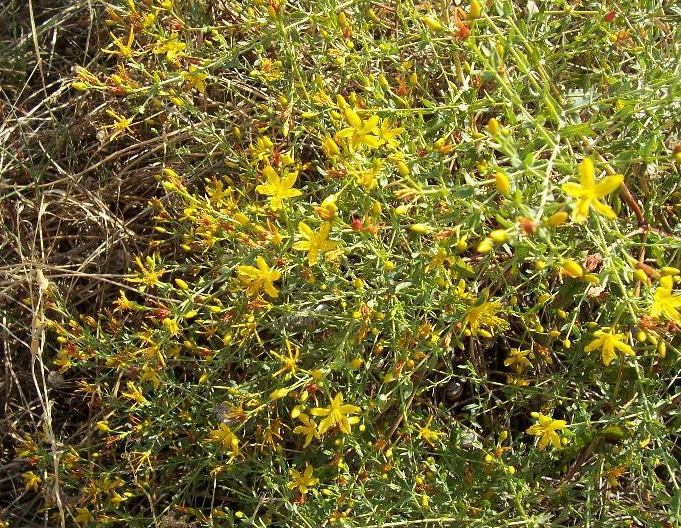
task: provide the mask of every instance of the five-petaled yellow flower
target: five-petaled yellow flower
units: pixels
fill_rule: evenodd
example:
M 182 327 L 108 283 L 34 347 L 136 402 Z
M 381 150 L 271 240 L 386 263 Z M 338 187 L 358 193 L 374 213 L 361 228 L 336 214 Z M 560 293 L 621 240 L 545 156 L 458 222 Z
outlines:
M 616 219 L 616 214 L 611 207 L 600 201 L 600 200 L 620 187 L 623 181 L 624 177 L 620 174 L 607 176 L 598 182 L 595 179 L 595 172 L 593 163 L 590 158 L 585 158 L 578 166 L 578 170 L 580 177 L 580 183 L 569 182 L 563 185 L 563 191 L 570 196 L 577 198 L 577 202 L 574 208 L 573 215 L 574 222 L 583 222 L 587 219 L 590 207 L 593 207 L 596 212 L 612 219 Z
M 292 347 L 289 340 L 286 338 L 285 343 L 287 349 L 288 355 L 283 355 L 273 351 L 269 352 L 281 362 L 283 366 L 271 376 L 275 377 L 280 374 L 285 373 L 284 379 L 288 380 L 297 372 L 297 363 L 301 353 L 297 347 Z
M 308 489 L 309 488 L 316 485 L 320 480 L 312 476 L 314 467 L 307 463 L 306 464 L 306 468 L 302 474 L 297 470 L 293 468 L 290 468 L 291 480 L 287 485 L 290 491 L 291 490 L 298 488 L 301 494 L 306 494 Z
M 294 428 L 294 433 L 297 434 L 305 435 L 305 441 L 303 447 L 306 447 L 310 444 L 313 437 L 319 439 L 320 435 L 317 429 L 317 425 L 314 421 L 310 419 L 308 415 L 304 414 L 300 414 L 298 418 L 302 423 L 304 425 L 299 425 Z
M 311 415 L 324 418 L 319 424 L 318 431 L 320 435 L 325 433 L 332 426 L 337 425 L 344 434 L 351 434 L 351 425 L 358 422 L 359 418 L 348 415 L 359 413 L 361 409 L 355 405 L 347 404 L 343 405 L 343 395 L 339 392 L 334 398 L 329 406 L 325 408 L 312 408 Z
M 627 356 L 635 356 L 635 353 L 631 346 L 625 343 L 626 338 L 626 334 L 620 333 L 615 334 L 611 332 L 606 332 L 602 330 L 598 330 L 594 334 L 595 339 L 585 347 L 584 351 L 589 352 L 597 349 L 601 349 L 602 355 L 602 362 L 607 367 L 617 356 L 616 350 L 618 350 Z
M 22 474 L 25 484 L 25 488 L 26 490 L 30 489 L 37 492 L 39 490 L 39 486 L 42 480 L 37 474 L 32 471 L 29 471 Z
M 256 257 L 256 267 L 245 265 L 238 266 L 238 275 L 241 282 L 247 286 L 247 293 L 250 295 L 258 292 L 261 290 L 271 297 L 275 298 L 278 297 L 278 291 L 273 283 L 281 278 L 281 272 L 273 268 L 269 267 L 262 256 Z
M 681 313 L 679 310 L 681 307 L 681 296 L 677 295 L 673 295 L 672 291 L 674 282 L 672 276 L 665 276 L 660 279 L 660 283 L 654 294 L 654 300 L 649 312 L 651 317 L 658 318 L 661 314 L 670 320 L 681 324 Z
M 127 118 L 107 108 L 106 113 L 114 119 L 114 123 L 105 127 L 113 129 L 113 133 L 109 137 L 109 141 L 112 141 L 118 137 L 126 132 L 132 132 L 131 126 L 133 123 L 133 118 Z
M 426 442 L 431 446 L 434 446 L 434 442 L 436 442 L 445 433 L 440 432 L 430 429 L 430 425 L 434 417 L 430 415 L 424 426 L 419 427 L 419 438 Z
M 376 135 L 380 132 L 378 126 L 380 120 L 378 116 L 373 115 L 364 121 L 360 118 L 356 111 L 346 106 L 343 111 L 346 120 L 350 126 L 341 130 L 337 133 L 337 137 L 342 138 L 348 138 L 349 147 L 354 151 L 362 145 L 366 145 L 372 148 L 377 148 L 384 142 Z
M 561 443 L 560 437 L 556 431 L 562 430 L 568 426 L 565 420 L 556 420 L 550 417 L 537 412 L 532 412 L 531 415 L 539 422 L 526 429 L 528 434 L 539 437 L 538 448 L 542 450 L 546 448 L 550 444 L 555 448 L 560 447 Z
M 261 194 L 271 196 L 270 203 L 270 207 L 274 210 L 281 209 L 284 199 L 300 196 L 303 193 L 298 189 L 294 188 L 298 173 L 297 171 L 285 172 L 285 175 L 282 179 L 270 165 L 267 165 L 262 172 L 267 179 L 267 183 L 256 186 L 256 191 Z
M 230 452 L 235 455 L 238 453 L 238 439 L 228 425 L 221 423 L 216 430 L 211 430 L 209 441 L 220 444 L 223 449 Z
M 132 26 L 131 27 L 128 38 L 125 44 L 121 39 L 117 37 L 112 33 L 110 33 L 113 40 L 114 45 L 119 49 L 117 50 L 102 49 L 102 51 L 107 54 L 112 54 L 119 55 L 125 59 L 129 59 L 133 57 L 136 53 L 132 49 L 134 41 L 134 30 Z
M 486 327 L 493 331 L 494 329 L 503 330 L 507 328 L 507 322 L 496 314 L 502 310 L 502 306 L 500 302 L 496 301 L 485 301 L 479 305 L 471 308 L 464 317 L 463 324 L 464 328 L 469 331 L 473 335 L 481 335 L 484 337 L 491 337 L 492 333 L 483 327 Z
M 325 222 L 321 227 L 319 232 L 315 233 L 306 223 L 301 221 L 299 224 L 299 232 L 305 240 L 299 241 L 294 244 L 293 248 L 297 250 L 303 250 L 308 252 L 308 265 L 312 266 L 317 263 L 319 255 L 337 248 L 339 242 L 328 239 L 331 228 L 331 222 Z

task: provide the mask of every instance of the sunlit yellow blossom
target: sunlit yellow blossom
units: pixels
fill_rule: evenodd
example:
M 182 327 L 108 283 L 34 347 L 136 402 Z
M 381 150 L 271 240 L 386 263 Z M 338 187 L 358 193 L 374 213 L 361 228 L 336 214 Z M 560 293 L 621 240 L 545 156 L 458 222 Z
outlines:
M 162 323 L 170 335 L 175 336 L 179 334 L 180 329 L 176 319 L 167 317 L 163 319 Z
M 674 282 L 672 276 L 663 276 L 660 280 L 659 285 L 655 291 L 654 296 L 654 300 L 649 311 L 650 316 L 656 318 L 663 316 L 674 322 L 681 324 L 681 314 L 679 310 L 681 307 L 681 296 L 672 294 Z
M 74 518 L 78 525 L 83 526 L 83 527 L 89 525 L 94 518 L 91 512 L 87 508 L 79 507 L 75 507 L 76 514 Z
M 188 92 L 193 88 L 196 88 L 201 94 L 205 93 L 206 86 L 205 79 L 207 78 L 207 74 L 202 72 L 194 65 L 189 65 L 188 71 L 181 72 L 181 75 L 184 81 L 184 90 Z
M 378 134 L 379 138 L 385 143 L 385 145 L 392 149 L 397 149 L 400 145 L 398 141 L 399 136 L 406 130 L 402 127 L 391 128 L 391 123 L 388 119 L 383 119 Z
M 513 367 L 517 373 L 522 373 L 527 369 L 531 369 L 533 365 L 529 358 L 533 357 L 530 350 L 520 350 L 516 348 L 511 349 L 508 357 L 504 361 L 504 365 L 508 367 Z
M 477 306 L 472 307 L 464 317 L 463 326 L 468 329 L 472 335 L 481 335 L 484 337 L 489 337 L 493 331 L 498 329 L 503 330 L 507 328 L 507 322 L 496 315 L 502 308 L 501 302 L 496 301 L 486 301 Z
M 144 396 L 142 392 L 136 385 L 133 381 L 128 381 L 126 385 L 128 390 L 126 391 L 122 391 L 121 395 L 135 402 L 140 405 L 149 402 Z
M 283 76 L 282 61 L 274 61 L 268 58 L 263 58 L 257 63 L 258 69 L 251 72 L 250 75 L 254 77 L 259 77 L 267 81 L 275 81 L 281 79 Z
M 620 187 L 624 178 L 622 175 L 613 175 L 607 176 L 598 182 L 595 179 L 595 172 L 593 163 L 590 158 L 585 158 L 578 166 L 580 180 L 580 184 L 570 182 L 563 185 L 563 189 L 565 193 L 572 197 L 577 198 L 577 202 L 574 208 L 573 215 L 574 222 L 583 222 L 587 219 L 590 207 L 593 207 L 596 212 L 613 220 L 617 216 L 611 207 L 600 201 L 600 200 Z
M 22 474 L 22 478 L 24 479 L 25 487 L 26 490 L 30 489 L 37 492 L 40 484 L 42 480 L 37 474 L 32 471 L 29 471 Z
M 335 215 L 338 209 L 336 204 L 337 200 L 337 196 L 334 194 L 330 194 L 332 195 L 327 196 L 318 207 L 314 207 L 317 213 L 323 220 L 330 221 Z
M 292 247 L 297 250 L 308 251 L 308 265 L 312 266 L 316 264 L 320 254 L 336 249 L 339 242 L 328 239 L 331 228 L 331 222 L 325 222 L 321 227 L 319 231 L 315 233 L 306 223 L 301 221 L 299 224 L 299 232 L 304 239 L 295 243 Z
M 440 432 L 430 429 L 430 425 L 433 419 L 433 416 L 429 416 L 429 417 L 424 425 L 419 427 L 419 438 L 427 443 L 431 446 L 434 446 L 434 443 L 442 436 L 444 436 L 444 433 Z
M 294 186 L 298 175 L 297 171 L 285 172 L 285 176 L 282 178 L 277 173 L 269 164 L 263 169 L 262 174 L 267 178 L 267 183 L 258 185 L 255 190 L 259 193 L 270 196 L 270 207 L 274 210 L 281 209 L 284 199 L 300 196 L 302 193 L 299 189 L 295 189 Z
M 322 140 L 322 148 L 324 152 L 328 158 L 334 158 L 340 154 L 340 150 L 337 144 L 329 135 Z
M 256 267 L 245 265 L 238 266 L 238 275 L 241 282 L 247 286 L 247 293 L 251 295 L 262 290 L 271 297 L 275 298 L 278 296 L 278 292 L 273 283 L 281 278 L 281 272 L 273 268 L 269 267 L 261 255 L 256 258 Z
M 127 131 L 132 132 L 131 128 L 130 128 L 133 123 L 133 118 L 127 118 L 107 108 L 106 113 L 114 119 L 114 123 L 105 128 L 113 128 L 113 133 L 109 137 L 109 141 L 112 141 L 120 135 Z
M 365 120 L 361 119 L 355 110 L 348 107 L 343 107 L 343 114 L 350 127 L 343 129 L 337 133 L 337 137 L 342 138 L 348 138 L 349 147 L 354 151 L 362 145 L 366 145 L 372 148 L 377 148 L 381 145 L 382 141 L 377 135 L 379 131 L 378 125 L 380 118 L 374 114 Z
M 296 373 L 298 360 L 300 355 L 300 350 L 296 347 L 292 348 L 289 341 L 285 340 L 288 354 L 286 356 L 273 351 L 269 352 L 280 361 L 281 361 L 283 365 L 281 369 L 280 369 L 271 376 L 275 377 L 285 372 L 284 379 L 289 379 Z
M 233 206 L 233 189 L 230 187 L 225 187 L 224 182 L 220 180 L 214 179 L 206 188 L 206 194 L 208 195 L 210 203 L 216 208 L 220 209 L 226 206 Z
M 262 136 L 257 139 L 255 144 L 251 144 L 249 148 L 252 157 L 254 161 L 261 162 L 269 162 L 269 161 L 273 154 L 274 146 L 272 140 L 266 136 Z
M 310 419 L 308 415 L 304 414 L 300 414 L 298 418 L 302 423 L 302 425 L 299 425 L 294 428 L 294 433 L 306 436 L 305 437 L 305 441 L 303 447 L 307 447 L 311 442 L 312 438 L 320 438 L 317 425 L 314 421 Z
M 154 53 L 159 54 L 165 54 L 167 62 L 175 62 L 182 53 L 186 47 L 186 43 L 179 41 L 177 34 L 173 34 L 170 38 L 158 43 L 154 49 Z
M 375 189 L 378 185 L 378 177 L 384 166 L 383 162 L 379 160 L 374 160 L 370 168 L 361 168 L 348 170 L 348 175 L 353 177 L 358 185 L 367 191 Z
M 358 422 L 360 418 L 348 416 L 360 412 L 360 408 L 354 405 L 348 404 L 343 404 L 343 394 L 338 392 L 328 407 L 324 408 L 312 408 L 311 415 L 325 418 L 320 422 L 318 430 L 319 434 L 323 434 L 332 426 L 337 425 L 343 433 L 350 434 L 351 430 L 351 425 Z
M 136 256 L 135 261 L 140 270 L 137 277 L 125 279 L 130 282 L 141 283 L 143 289 L 147 287 L 152 287 L 159 283 L 161 278 L 166 272 L 165 268 L 156 271 L 157 261 L 157 256 L 152 257 L 148 256 L 145 259 L 145 264 L 143 264 L 139 256 Z
M 543 450 L 550 444 L 555 448 L 560 447 L 561 443 L 560 437 L 556 431 L 559 431 L 567 427 L 566 421 L 562 420 L 556 420 L 550 417 L 537 412 L 530 413 L 537 421 L 537 423 L 528 428 L 526 432 L 531 435 L 539 437 L 538 444 L 539 449 Z
M 129 300 L 123 290 L 119 290 L 119 297 L 113 302 L 116 306 L 115 311 L 119 311 L 130 310 L 135 309 L 139 305 L 135 302 Z
M 313 466 L 306 462 L 306 468 L 302 474 L 294 468 L 290 469 L 291 480 L 287 485 L 288 489 L 291 490 L 298 488 L 301 494 L 307 494 L 308 489 L 316 485 L 319 481 L 319 479 L 313 477 Z
M 132 47 L 134 40 L 134 29 L 131 27 L 127 41 L 127 43 L 123 43 L 123 41 L 117 37 L 112 33 L 110 34 L 113 40 L 113 44 L 119 49 L 116 50 L 102 49 L 103 52 L 109 54 L 119 55 L 125 59 L 131 59 L 135 54 L 132 49 Z
M 635 353 L 631 346 L 625 343 L 627 335 L 623 333 L 619 333 L 615 334 L 611 332 L 606 332 L 602 330 L 598 330 L 594 334 L 595 339 L 584 348 L 587 353 L 597 349 L 601 349 L 602 355 L 602 362 L 607 367 L 617 356 L 616 351 L 620 351 L 626 356 L 635 356 Z
M 234 455 L 238 454 L 238 447 L 239 443 L 238 439 L 229 426 L 223 423 L 220 423 L 217 429 L 210 431 L 209 441 L 218 444 L 226 451 L 230 452 Z

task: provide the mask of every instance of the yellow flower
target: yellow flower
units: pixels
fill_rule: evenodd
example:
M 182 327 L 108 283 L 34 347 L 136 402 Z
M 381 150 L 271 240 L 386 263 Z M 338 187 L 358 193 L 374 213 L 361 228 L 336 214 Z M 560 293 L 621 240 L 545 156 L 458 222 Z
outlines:
M 283 365 L 281 369 L 274 373 L 272 376 L 275 377 L 282 373 L 286 372 L 284 379 L 289 379 L 296 373 L 298 360 L 301 352 L 295 347 L 295 353 L 292 351 L 290 341 L 285 340 L 286 347 L 289 355 L 285 356 L 277 353 L 273 351 L 269 351 L 272 355 L 281 361 Z
M 627 356 L 635 356 L 634 350 L 627 344 L 623 341 L 627 338 L 626 334 L 620 333 L 614 334 L 611 332 L 606 332 L 602 330 L 598 330 L 594 334 L 595 339 L 584 348 L 587 353 L 597 349 L 601 349 L 602 355 L 602 363 L 607 366 L 617 357 L 616 350 L 620 351 Z
M 496 328 L 502 330 L 507 327 L 506 321 L 496 315 L 502 308 L 501 302 L 495 301 L 493 302 L 487 301 L 470 309 L 464 317 L 464 328 L 468 329 L 472 335 L 481 335 L 484 337 L 489 337 L 492 335 L 482 327 L 492 329 Z
M 440 432 L 430 429 L 430 425 L 434 417 L 430 415 L 427 421 L 422 427 L 419 427 L 419 438 L 426 442 L 431 446 L 434 446 L 434 442 L 436 442 L 439 438 L 439 437 L 444 435 L 444 433 Z
M 326 136 L 322 141 L 322 148 L 324 152 L 328 158 L 333 158 L 340 154 L 340 150 L 336 142 L 330 136 Z
M 271 166 L 267 165 L 263 170 L 263 174 L 267 179 L 267 183 L 256 186 L 256 191 L 261 194 L 271 196 L 270 203 L 271 210 L 277 210 L 281 208 L 284 199 L 295 197 L 302 195 L 301 191 L 293 187 L 296 181 L 298 175 L 297 171 L 285 172 L 285 175 L 282 179 Z
M 306 494 L 308 489 L 309 488 L 316 485 L 320 480 L 312 476 L 314 467 L 307 463 L 306 464 L 306 469 L 302 474 L 294 468 L 290 468 L 291 480 L 287 485 L 288 489 L 291 490 L 298 488 L 301 494 Z
M 22 474 L 22 478 L 24 479 L 25 485 L 26 490 L 30 489 L 37 492 L 40 484 L 42 480 L 39 476 L 32 471 L 29 471 Z
M 117 137 L 127 131 L 132 132 L 130 127 L 133 123 L 133 118 L 127 118 L 107 108 L 106 113 L 114 119 L 114 123 L 111 125 L 109 125 L 105 128 L 113 128 L 113 133 L 109 137 L 109 141 L 113 141 Z
M 573 278 L 578 278 L 584 276 L 584 271 L 580 264 L 575 261 L 571 259 L 564 259 L 561 266 L 560 270 L 562 274 L 566 275 Z
M 538 446 L 541 450 L 545 449 L 549 443 L 555 448 L 560 447 L 561 443 L 560 437 L 556 431 L 562 430 L 568 426 L 565 420 L 555 420 L 550 417 L 537 412 L 532 412 L 531 415 L 539 422 L 527 429 L 526 433 L 539 437 Z
M 673 280 L 672 276 L 665 276 L 660 279 L 660 283 L 654 294 L 654 300 L 649 311 L 651 317 L 658 318 L 662 315 L 677 323 L 681 323 L 681 314 L 678 309 L 681 308 L 681 296 L 672 294 L 673 286 Z
M 137 387 L 133 381 L 128 381 L 126 385 L 129 391 L 122 391 L 121 395 L 139 404 L 143 404 L 149 402 L 144 396 L 141 390 Z
M 359 418 L 348 416 L 360 412 L 360 408 L 354 405 L 347 404 L 343 406 L 343 395 L 338 393 L 327 408 L 312 408 L 311 415 L 319 417 L 326 417 L 320 422 L 318 430 L 319 434 L 323 434 L 332 426 L 337 425 L 343 433 L 350 434 L 351 430 L 351 424 L 357 423 Z
M 598 182 L 595 179 L 595 172 L 593 163 L 590 158 L 585 158 L 578 166 L 578 170 L 580 177 L 580 184 L 570 182 L 563 185 L 564 192 L 570 196 L 578 199 L 573 212 L 573 220 L 576 222 L 583 222 L 587 219 L 590 207 L 594 208 L 596 212 L 611 219 L 616 219 L 616 214 L 611 207 L 600 201 L 600 199 L 615 191 L 622 184 L 624 177 L 621 175 L 615 175 L 607 176 Z
M 154 53 L 159 54 L 165 54 L 167 62 L 175 62 L 186 47 L 186 43 L 179 41 L 177 34 L 173 34 L 170 38 L 161 43 L 157 44 L 154 49 Z
M 81 526 L 85 526 L 89 524 L 94 518 L 91 512 L 87 508 L 79 507 L 75 507 L 76 513 L 77 513 L 75 517 L 76 522 Z
M 119 297 L 113 302 L 116 306 L 115 311 L 131 310 L 137 308 L 138 304 L 134 301 L 130 301 L 123 290 L 119 290 Z
M 374 160 L 370 168 L 363 169 L 365 168 L 348 169 L 348 175 L 353 177 L 359 186 L 368 191 L 372 190 L 378 186 L 378 177 L 385 164 L 379 160 Z
M 390 148 L 396 149 L 399 145 L 397 138 L 406 130 L 402 127 L 391 128 L 391 122 L 388 120 L 382 120 L 380 128 L 378 132 L 379 138 Z
M 374 115 L 365 120 L 360 118 L 356 111 L 348 107 L 343 107 L 343 114 L 350 127 L 343 129 L 336 134 L 340 138 L 349 138 L 349 146 L 353 151 L 362 145 L 366 145 L 372 148 L 378 148 L 383 141 L 376 135 L 379 131 L 378 127 L 379 117 Z
M 194 65 L 189 65 L 188 71 L 184 72 L 185 71 L 181 72 L 181 75 L 185 84 L 185 91 L 189 92 L 192 88 L 196 88 L 201 94 L 204 94 L 206 87 L 205 80 L 208 75 L 198 70 L 198 68 Z
M 163 319 L 162 323 L 170 335 L 175 336 L 179 335 L 180 327 L 175 318 L 167 317 Z
M 212 430 L 208 441 L 220 444 L 222 448 L 228 451 L 235 455 L 238 453 L 238 439 L 229 426 L 223 423 L 218 425 L 218 429 Z
M 527 368 L 531 369 L 533 365 L 529 358 L 533 357 L 530 350 L 520 350 L 516 348 L 511 349 L 508 357 L 504 361 L 504 365 L 508 367 L 513 367 L 518 374 L 523 373 Z
M 337 196 L 335 194 L 331 194 L 323 200 L 319 207 L 315 207 L 317 214 L 324 220 L 330 221 L 335 215 L 338 209 L 336 204 L 337 200 Z
M 126 59 L 130 59 L 135 54 L 132 50 L 132 46 L 134 41 L 134 29 L 131 27 L 127 43 L 124 44 L 121 39 L 117 37 L 112 33 L 110 33 L 114 43 L 118 50 L 112 50 L 102 49 L 103 53 L 118 55 Z
M 133 278 L 127 278 L 126 281 L 131 282 L 142 283 L 143 285 L 140 289 L 154 286 L 159 283 L 161 278 L 166 271 L 165 268 L 156 271 L 156 257 L 147 256 L 145 259 L 145 264 L 143 264 L 139 256 L 136 256 L 135 261 L 140 270 L 137 277 Z
M 281 272 L 273 268 L 269 267 L 261 255 L 256 258 L 256 267 L 245 265 L 238 266 L 238 275 L 241 282 L 247 286 L 247 293 L 251 295 L 262 290 L 271 297 L 275 298 L 278 296 L 278 292 L 273 283 L 281 278 Z
M 301 421 L 303 425 L 299 425 L 294 428 L 294 433 L 297 434 L 305 435 L 305 442 L 303 447 L 306 447 L 310 444 L 313 437 L 319 440 L 320 435 L 317 429 L 317 424 L 312 420 L 305 414 L 300 414 L 297 418 Z
M 316 265 L 319 255 L 337 248 L 339 242 L 328 239 L 331 228 L 331 222 L 325 222 L 321 227 L 319 232 L 315 233 L 308 225 L 301 221 L 299 224 L 299 232 L 305 240 L 296 242 L 293 246 L 294 249 L 308 251 L 308 266 Z

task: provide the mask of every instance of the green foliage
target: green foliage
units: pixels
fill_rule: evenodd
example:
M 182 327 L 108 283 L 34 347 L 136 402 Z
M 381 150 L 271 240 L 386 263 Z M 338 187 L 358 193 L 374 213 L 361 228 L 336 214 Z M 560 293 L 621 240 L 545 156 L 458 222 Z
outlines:
M 100 139 L 102 166 L 120 157 L 124 177 L 152 174 L 158 184 L 146 198 L 153 213 L 154 237 L 116 287 L 119 297 L 98 312 L 75 308 L 58 286 L 44 286 L 46 324 L 53 339 L 45 354 L 47 367 L 62 374 L 73 389 L 70 402 L 87 415 L 55 444 L 28 426 L 15 452 L 26 461 L 25 496 L 39 495 L 49 522 L 85 526 L 412 526 L 672 525 L 679 520 L 679 329 L 681 325 L 679 187 L 679 10 L 666 2 L 628 0 L 615 6 L 601 2 L 473 2 L 464 9 L 447 2 L 340 2 L 335 0 L 186 2 L 129 0 L 97 5 L 93 28 L 105 38 L 102 49 L 63 83 L 90 109 L 91 131 Z M 62 499 L 57 506 L 52 492 L 57 481 Z

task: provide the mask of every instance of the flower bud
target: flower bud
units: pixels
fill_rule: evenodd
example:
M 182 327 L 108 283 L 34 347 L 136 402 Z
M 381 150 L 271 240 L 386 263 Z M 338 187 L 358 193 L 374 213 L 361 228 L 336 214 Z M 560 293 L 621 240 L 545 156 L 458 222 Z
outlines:
M 496 188 L 499 193 L 503 195 L 507 195 L 510 193 L 511 189 L 510 181 L 507 175 L 502 172 L 496 172 L 494 177 L 495 179 Z
M 582 268 L 578 263 L 573 260 L 569 259 L 564 259 L 560 271 L 564 274 L 574 278 L 579 278 L 583 276 L 584 272 Z
M 547 225 L 551 227 L 557 227 L 563 225 L 567 220 L 569 216 L 567 212 L 563 211 L 558 211 L 549 217 L 546 221 Z

